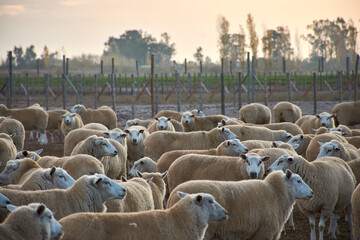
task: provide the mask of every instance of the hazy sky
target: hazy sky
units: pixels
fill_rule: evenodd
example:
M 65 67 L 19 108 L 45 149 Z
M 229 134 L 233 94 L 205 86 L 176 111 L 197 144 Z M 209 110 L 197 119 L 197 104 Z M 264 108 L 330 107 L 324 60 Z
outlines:
M 291 34 L 294 39 L 296 28 L 300 34 L 307 33 L 306 26 L 316 19 L 327 19 L 334 20 L 338 16 L 342 17 L 347 21 L 351 17 L 360 31 L 360 0 L 305 0 L 299 1 L 283 0 L 191 0 L 174 1 L 170 0 L 41 0 L 0 0 L 0 58 L 5 60 L 7 52 L 20 44 L 24 49 L 32 44 L 36 45 L 34 46 L 39 57 L 46 43 L 51 52 L 57 51 L 70 57 L 86 53 L 102 54 L 104 48 L 104 44 L 110 36 L 118 37 L 127 30 L 140 29 L 150 34 L 159 40 L 161 33 L 166 32 L 170 35 L 171 41 L 176 43 L 176 52 L 175 59 L 182 61 L 185 57 L 193 61 L 193 54 L 198 46 L 202 47 L 205 56 L 209 56 L 214 62 L 218 60 L 216 21 L 219 15 L 225 16 L 230 23 L 230 33 L 239 33 L 239 23 L 246 29 L 246 14 L 251 13 L 255 20 L 257 32 L 260 38 L 263 36 L 264 29 L 273 29 L 280 25 L 289 26 Z M 303 55 L 307 55 L 308 47 L 303 41 Z

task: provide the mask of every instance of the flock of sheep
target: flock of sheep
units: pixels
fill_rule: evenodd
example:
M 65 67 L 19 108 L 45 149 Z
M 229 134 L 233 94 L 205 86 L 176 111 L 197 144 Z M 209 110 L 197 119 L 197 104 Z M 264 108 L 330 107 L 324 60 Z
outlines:
M 258 103 L 245 105 L 239 111 L 239 119 L 218 115 L 207 116 L 200 110 L 181 112 L 162 110 L 152 119 L 129 119 L 123 129 L 118 128 L 117 114 L 106 105 L 96 109 L 88 109 L 79 103 L 68 110 L 56 110 L 46 111 L 38 104 L 19 109 L 8 109 L 4 104 L 0 106 L 0 239 L 173 239 L 279 239 L 288 224 L 291 230 L 295 230 L 292 211 L 295 203 L 308 218 L 310 225 L 310 239 L 324 239 L 325 222 L 329 219 L 329 235 L 334 240 L 339 233 L 337 221 L 343 211 L 350 228 L 353 239 L 360 240 L 360 187 L 356 186 L 360 179 L 360 130 L 352 127 L 360 123 L 360 101 L 335 104 L 331 113 L 302 116 L 301 108 L 289 102 L 278 102 L 273 109 Z M 42 149 L 24 150 L 25 131 L 29 131 L 30 140 L 38 140 L 42 146 L 55 141 L 64 141 L 64 157 L 41 156 Z M 316 224 L 318 214 L 320 218 Z

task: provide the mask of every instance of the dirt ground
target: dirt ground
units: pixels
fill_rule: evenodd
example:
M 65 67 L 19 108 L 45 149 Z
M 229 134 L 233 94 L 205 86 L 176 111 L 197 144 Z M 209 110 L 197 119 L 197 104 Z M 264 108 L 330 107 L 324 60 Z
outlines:
M 287 226 L 286 231 L 286 235 L 281 236 L 281 240 L 293 240 L 310 239 L 310 230 L 308 218 L 302 213 L 295 204 L 294 211 L 294 220 L 296 231 L 290 230 Z M 42 148 L 44 149 L 42 156 L 48 155 L 61 156 L 63 155 L 63 144 L 59 143 L 50 143 L 44 147 L 34 142 L 30 142 L 26 141 L 24 149 L 29 150 L 34 150 Z M 132 113 L 131 106 L 118 106 L 116 110 L 118 117 L 119 128 L 123 128 L 127 120 L 132 118 Z M 338 220 L 340 234 L 337 239 L 342 240 L 346 240 L 351 239 L 348 224 L 344 219 L 343 213 Z M 135 111 L 135 117 L 143 119 L 151 118 L 151 105 L 144 105 L 142 106 L 136 106 Z M 204 105 L 203 110 L 206 115 L 221 114 L 221 110 L 220 105 L 213 104 L 211 105 Z M 312 102 L 293 102 L 300 106 L 303 112 L 303 115 L 314 113 L 314 107 Z M 317 113 L 320 113 L 324 111 L 331 112 L 332 107 L 338 102 L 317 102 Z M 238 118 L 238 109 L 231 104 L 227 104 L 225 110 L 225 115 L 232 117 Z M 160 105 L 158 110 L 177 110 L 176 105 Z M 189 110 L 200 107 L 196 104 L 191 105 L 183 105 L 181 111 Z M 330 239 L 326 234 L 328 229 L 326 227 L 324 237 L 325 240 Z M 270 102 L 268 106 L 272 109 L 276 102 Z M 326 225 L 327 227 L 330 220 L 328 220 Z M 317 222 L 319 217 L 317 216 Z

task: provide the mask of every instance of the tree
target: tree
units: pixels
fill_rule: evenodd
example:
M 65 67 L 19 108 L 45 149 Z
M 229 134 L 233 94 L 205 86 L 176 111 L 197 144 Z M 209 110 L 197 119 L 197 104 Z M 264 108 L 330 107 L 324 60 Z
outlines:
M 245 32 L 242 26 L 240 25 L 239 24 L 240 31 L 239 29 L 238 40 L 238 53 L 240 65 L 242 69 L 244 69 L 246 61 L 246 53 L 247 55 L 246 49 L 247 45 L 246 44 L 246 37 Z
M 35 66 L 36 58 L 35 48 L 34 45 L 30 45 L 30 46 L 26 48 L 24 57 L 25 61 L 25 65 L 28 67 L 32 67 Z
M 250 46 L 251 52 L 252 50 L 252 55 L 254 56 L 255 66 L 257 66 L 257 52 L 259 41 L 259 39 L 256 32 L 255 28 L 255 24 L 253 18 L 250 13 L 247 16 L 247 27 L 249 32 Z
M 19 47 L 14 46 L 14 48 L 13 52 L 15 57 L 16 63 L 17 66 L 20 67 L 24 66 L 23 50 L 21 46 Z
M 194 57 L 197 62 L 203 61 L 203 56 L 204 58 L 203 51 L 202 47 L 198 47 L 196 50 L 196 53 L 193 54 Z
M 265 69 L 267 70 L 271 70 L 272 68 L 273 51 L 274 45 L 273 37 L 275 33 L 275 31 L 273 30 L 266 30 L 262 39 L 262 41 L 263 49 L 262 47 L 265 63 Z
M 299 72 L 301 65 L 302 55 L 301 50 L 300 37 L 298 33 L 298 31 L 296 28 L 295 37 L 295 47 L 296 51 L 295 56 L 295 70 L 298 70 Z
M 231 43 L 229 31 L 229 23 L 227 19 L 223 16 L 219 16 L 217 20 L 218 43 L 218 45 L 220 56 L 220 60 L 223 59 L 224 59 L 225 66 L 227 63 L 230 55 L 231 47 Z

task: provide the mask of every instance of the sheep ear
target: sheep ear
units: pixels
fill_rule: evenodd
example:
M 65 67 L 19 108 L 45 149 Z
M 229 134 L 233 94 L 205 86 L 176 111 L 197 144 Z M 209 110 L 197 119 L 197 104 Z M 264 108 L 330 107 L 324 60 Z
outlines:
M 121 181 L 123 182 L 127 182 L 127 179 L 123 176 L 121 176 Z
M 158 121 L 158 118 L 157 117 L 153 118 Z
M 320 115 L 318 114 L 315 115 L 315 116 L 320 119 Z
M 221 131 L 224 132 L 225 130 L 225 128 L 221 128 Z
M 201 195 L 197 195 L 196 198 L 196 203 L 199 205 L 201 205 L 203 197 Z
M 8 136 L 11 136 L 9 137 L 13 139 L 16 135 L 16 133 L 13 133 Z
M 329 116 L 328 119 L 333 118 L 337 115 L 335 114 L 333 114 Z
M 295 151 L 299 146 L 299 144 L 296 144 L 294 142 L 292 146 Z
M 146 182 L 149 183 L 153 180 L 153 177 L 152 177 L 148 179 L 146 179 Z
M 289 133 L 287 133 L 286 138 L 288 139 L 292 138 L 292 135 Z
M 126 134 L 121 134 L 121 137 L 124 138 L 128 135 Z
M 241 154 L 240 157 L 244 160 L 248 159 L 246 158 L 248 157 L 244 154 Z
M 167 169 L 165 172 L 161 173 L 161 178 L 163 178 L 163 179 L 167 176 L 168 172 Z
M 11 204 L 7 204 L 6 206 L 9 211 L 12 212 L 16 210 L 16 209 L 20 207 Z
M 142 133 L 141 134 L 145 131 L 142 129 L 138 131 L 140 132 L 138 133 Z
M 34 161 L 35 161 L 35 156 L 31 156 L 30 159 Z
M 9 162 L 8 160 L 7 166 L 11 166 L 12 168 L 12 169 L 16 170 L 19 166 L 19 163 L 11 160 Z
M 287 169 L 286 172 L 286 177 L 289 181 L 290 178 L 291 180 L 292 174 L 291 170 Z
M 278 147 L 276 143 L 274 142 L 272 142 L 272 146 L 273 148 L 277 148 Z
M 130 134 L 130 131 L 126 129 L 125 132 L 125 133 Z
M 324 143 L 322 142 L 318 142 L 318 143 L 321 147 Z
M 42 204 L 40 204 L 37 209 L 36 211 L 38 215 L 42 215 L 45 211 L 46 207 Z
M 137 170 L 136 173 L 137 176 L 141 178 L 143 178 L 143 174 Z
M 24 157 L 28 156 L 28 153 L 25 149 L 23 152 L 22 150 L 22 154 Z
M 230 146 L 230 141 L 226 141 L 226 145 L 227 147 Z
M 34 152 L 39 155 L 43 152 L 43 149 L 37 149 L 39 150 L 35 150 Z
M 51 169 L 50 174 L 50 176 L 54 176 L 53 175 L 56 171 L 56 167 L 53 166 Z
M 168 120 L 166 121 L 170 121 L 171 119 L 171 117 L 170 117 L 166 119 Z
M 266 161 L 270 160 L 270 157 L 268 156 L 265 156 L 261 157 L 261 159 L 263 162 Z
M 221 122 L 223 125 L 226 125 L 226 123 L 225 119 L 222 119 Z
M 61 115 L 60 118 L 65 118 L 66 115 Z
M 102 134 L 107 137 L 111 135 L 110 134 L 109 132 L 103 132 Z
M 96 185 L 100 183 L 102 180 L 103 182 L 103 178 L 101 177 L 95 177 L 93 180 L 93 184 Z
M 144 165 L 144 161 L 140 161 L 140 164 Z
M 301 134 L 300 137 L 300 139 L 303 139 L 304 137 L 305 136 Z
M 291 163 L 294 161 L 294 157 L 293 156 L 289 156 L 287 159 L 288 162 Z
M 179 191 L 177 191 L 178 196 L 181 198 L 183 198 L 187 195 L 189 194 Z

